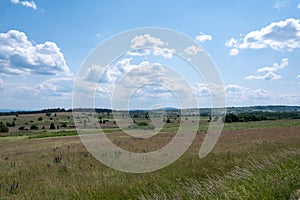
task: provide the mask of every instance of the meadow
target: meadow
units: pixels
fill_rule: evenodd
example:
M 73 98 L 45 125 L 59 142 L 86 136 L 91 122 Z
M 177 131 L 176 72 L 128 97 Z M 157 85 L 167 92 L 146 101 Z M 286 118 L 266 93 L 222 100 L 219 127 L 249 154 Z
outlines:
M 3 123 L 15 121 L 15 126 L 7 133 L 1 133 L 0 142 L 0 199 L 300 199 L 300 120 L 294 119 L 267 121 L 227 123 L 217 144 L 210 154 L 202 160 L 197 156 L 208 126 L 207 118 L 203 118 L 199 123 L 199 130 L 193 143 L 186 153 L 175 162 L 163 169 L 153 172 L 141 174 L 134 174 L 117 171 L 106 166 L 94 158 L 85 148 L 76 133 L 72 113 L 62 112 L 48 116 L 40 114 L 1 116 L 0 119 Z M 101 114 L 101 118 L 104 131 L 114 143 L 123 148 L 136 152 L 147 152 L 160 148 L 169 142 L 174 136 L 178 127 L 175 118 L 173 123 L 166 124 L 161 133 L 149 139 L 136 139 L 124 135 L 107 114 Z M 96 120 L 88 122 L 92 125 L 98 123 L 99 115 Z M 50 129 L 51 122 L 55 124 L 55 129 Z M 38 129 L 29 129 L 34 124 Z M 193 120 L 192 116 L 187 120 Z M 108 120 L 104 124 L 102 120 Z M 23 126 L 22 130 L 18 129 Z

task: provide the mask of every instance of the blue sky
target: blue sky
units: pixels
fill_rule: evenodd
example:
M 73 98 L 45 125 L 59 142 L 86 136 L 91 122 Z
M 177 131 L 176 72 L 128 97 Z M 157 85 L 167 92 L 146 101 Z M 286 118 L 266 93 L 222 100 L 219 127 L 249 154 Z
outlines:
M 114 35 L 130 29 L 146 27 L 160 27 L 176 30 L 196 40 L 207 51 L 220 73 L 224 83 L 228 106 L 261 105 L 300 105 L 300 0 L 236 1 L 218 1 L 214 0 L 200 1 L 123 1 L 56 1 L 36 0 L 32 1 L 14 0 L 0 0 L 0 108 L 23 109 L 38 109 L 52 107 L 63 107 L 70 108 L 72 104 L 72 94 L 74 81 L 84 60 L 97 45 Z M 199 97 L 207 90 L 204 83 L 195 83 L 194 88 Z M 104 95 L 103 100 L 103 107 L 110 107 Z

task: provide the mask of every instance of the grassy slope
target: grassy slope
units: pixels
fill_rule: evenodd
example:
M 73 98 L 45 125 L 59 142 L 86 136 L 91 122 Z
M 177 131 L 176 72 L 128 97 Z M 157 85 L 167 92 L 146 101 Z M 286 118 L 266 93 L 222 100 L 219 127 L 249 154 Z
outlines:
M 88 153 L 76 136 L 67 137 L 36 139 L 13 139 L 18 137 L 5 138 L 0 140 L 0 199 L 43 199 L 47 197 L 51 199 L 159 199 L 288 199 L 293 192 L 300 188 L 300 133 L 299 120 L 286 120 L 284 121 L 256 122 L 226 124 L 225 129 L 217 145 L 211 153 L 204 159 L 198 159 L 198 153 L 204 134 L 199 134 L 192 146 L 178 161 L 163 169 L 155 172 L 144 174 L 129 174 L 116 171 L 101 164 Z M 145 142 L 136 143 L 128 138 L 122 138 L 117 135 L 113 139 L 126 149 L 143 150 L 138 147 L 149 150 L 165 143 L 169 137 L 159 136 L 154 139 L 153 143 Z M 63 160 L 59 163 L 53 162 L 53 158 L 61 156 Z M 170 124 L 170 129 L 176 130 L 176 125 Z M 200 127 L 204 128 L 207 124 L 203 123 Z

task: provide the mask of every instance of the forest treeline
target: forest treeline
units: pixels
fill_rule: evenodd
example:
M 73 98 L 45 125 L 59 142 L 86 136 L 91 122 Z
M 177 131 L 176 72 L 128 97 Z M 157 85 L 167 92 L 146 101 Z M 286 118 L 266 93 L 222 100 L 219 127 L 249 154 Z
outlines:
M 231 113 L 227 114 L 226 113 L 225 122 L 229 123 L 234 122 L 242 122 L 255 121 L 270 120 L 289 119 L 300 119 L 300 112 L 254 112 L 252 113 L 243 113 L 235 114 Z

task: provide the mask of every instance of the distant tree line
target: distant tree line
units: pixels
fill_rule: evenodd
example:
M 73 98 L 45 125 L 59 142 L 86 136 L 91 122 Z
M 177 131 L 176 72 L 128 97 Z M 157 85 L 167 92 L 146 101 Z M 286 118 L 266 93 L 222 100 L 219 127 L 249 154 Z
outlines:
M 73 111 L 71 109 L 67 110 L 63 108 L 53 108 L 51 109 L 46 109 L 34 111 L 21 111 L 5 112 L 0 112 L 0 116 L 14 115 L 18 116 L 16 115 L 27 114 L 35 114 L 44 113 L 65 112 L 69 112 Z
M 231 113 L 227 114 L 226 113 L 225 122 L 231 123 L 229 122 L 243 122 L 256 121 L 269 120 L 288 119 L 300 119 L 300 112 L 254 112 L 252 113 L 245 113 L 235 114 Z

